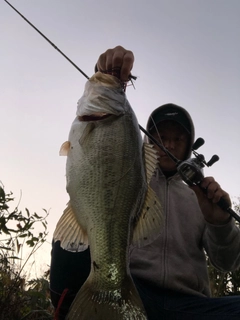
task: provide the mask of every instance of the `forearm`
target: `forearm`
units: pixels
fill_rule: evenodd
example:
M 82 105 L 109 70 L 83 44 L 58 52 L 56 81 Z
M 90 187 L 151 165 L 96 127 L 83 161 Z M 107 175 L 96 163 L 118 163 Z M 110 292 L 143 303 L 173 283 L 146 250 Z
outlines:
M 220 270 L 225 271 L 232 271 L 236 269 L 240 266 L 240 230 L 236 225 L 234 220 L 230 218 L 230 221 L 225 224 L 221 225 L 215 225 L 208 223 L 207 224 L 204 237 L 204 245 L 206 250 L 213 265 Z

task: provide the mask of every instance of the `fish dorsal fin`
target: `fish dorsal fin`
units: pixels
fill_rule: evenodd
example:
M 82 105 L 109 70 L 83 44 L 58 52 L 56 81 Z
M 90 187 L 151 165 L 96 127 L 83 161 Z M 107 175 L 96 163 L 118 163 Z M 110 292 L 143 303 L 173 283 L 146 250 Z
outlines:
M 67 156 L 70 149 L 71 143 L 70 145 L 70 141 L 67 141 L 63 143 L 60 149 L 59 154 L 61 156 Z
M 143 143 L 143 161 L 145 165 L 146 177 L 148 185 L 149 184 L 153 174 L 156 169 L 158 165 L 158 160 L 159 156 L 157 151 L 154 149 L 154 145 L 152 144 L 147 143 Z
M 58 222 L 55 230 L 53 236 L 54 241 L 60 241 L 60 244 L 62 248 L 68 251 L 77 252 L 83 251 L 87 249 L 88 247 L 88 238 L 86 232 L 83 230 L 78 222 L 70 204 L 68 204 L 67 207 Z
M 149 185 L 148 188 L 144 203 L 140 215 L 136 217 L 133 231 L 133 235 L 132 244 L 141 247 L 151 243 L 159 236 L 163 223 L 163 214 L 162 207 L 156 194 Z
M 133 239 L 132 241 L 133 245 L 137 245 L 139 247 L 149 244 L 157 238 L 161 229 L 163 222 L 163 216 L 162 207 L 156 194 L 150 186 L 150 182 L 154 172 L 158 165 L 158 159 L 159 157 L 157 152 L 154 148 L 152 144 L 144 143 L 143 146 L 143 154 L 147 181 L 148 189 L 146 194 L 144 203 L 142 207 L 142 211 L 140 213 L 135 219 L 134 227 L 133 232 Z

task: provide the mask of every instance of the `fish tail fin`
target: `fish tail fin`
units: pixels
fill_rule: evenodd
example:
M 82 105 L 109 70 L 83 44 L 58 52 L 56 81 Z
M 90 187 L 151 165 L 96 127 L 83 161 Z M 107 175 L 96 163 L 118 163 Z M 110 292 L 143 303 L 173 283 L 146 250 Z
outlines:
M 141 300 L 133 282 L 131 277 L 127 276 L 121 288 L 112 289 L 108 290 L 98 289 L 92 287 L 89 280 L 86 281 L 78 293 L 70 308 L 69 312 L 66 319 L 69 320 L 105 320 L 109 319 L 120 320 L 148 320 Z

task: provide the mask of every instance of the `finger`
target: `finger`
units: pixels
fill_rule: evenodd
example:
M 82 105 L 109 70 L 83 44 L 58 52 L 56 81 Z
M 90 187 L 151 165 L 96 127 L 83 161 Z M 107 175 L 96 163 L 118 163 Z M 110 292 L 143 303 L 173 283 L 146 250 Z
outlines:
M 129 76 L 132 68 L 133 67 L 134 57 L 132 51 L 127 50 L 120 46 L 119 46 L 115 48 L 114 47 L 114 52 L 112 58 L 112 63 L 111 67 L 113 72 L 113 75 L 117 74 L 121 81 L 125 82 L 129 80 Z M 110 65 L 109 63 L 109 67 L 110 69 Z
M 209 199 L 211 199 L 213 198 L 215 193 L 220 186 L 216 182 L 213 177 L 205 177 L 202 181 L 200 185 L 200 186 Z
M 209 199 L 215 204 L 219 202 L 221 198 L 224 198 L 231 207 L 231 201 L 228 193 L 224 191 L 218 183 L 212 177 L 208 177 L 210 178 L 207 178 L 204 184 L 203 184 L 205 188 L 208 199 Z M 202 188 L 202 185 L 201 186 Z
M 214 193 L 207 197 L 214 203 L 218 203 L 223 195 L 223 193 L 221 189 L 217 189 Z
M 115 71 L 118 70 L 118 71 L 121 69 L 123 61 L 123 58 L 126 51 L 123 47 L 119 46 L 116 47 L 112 49 L 108 49 L 107 51 L 100 55 L 100 56 L 97 63 L 98 70 L 102 72 L 115 75 Z M 119 71 L 118 74 L 119 76 Z
M 107 69 L 109 72 L 112 68 L 112 62 L 115 48 L 113 49 L 109 49 L 105 51 L 105 52 L 100 55 L 97 64 L 98 70 L 102 72 L 107 72 Z
M 228 204 L 230 208 L 231 206 L 231 202 L 229 194 L 220 188 L 215 192 L 215 193 L 212 199 L 213 204 L 214 203 L 218 203 L 221 199 L 222 197 Z
M 117 49 L 118 47 L 115 48 L 110 50 L 107 56 L 106 57 L 106 70 L 110 71 L 114 68 L 120 68 L 122 63 L 122 57 L 123 55 L 122 50 Z
M 98 71 L 101 71 L 102 72 L 106 70 L 106 57 L 105 53 L 104 53 L 100 55 L 97 62 L 97 67 Z
M 110 70 L 112 69 L 121 68 L 122 66 L 124 54 L 128 51 L 127 50 L 120 46 L 116 46 L 116 47 L 112 49 L 108 49 L 103 55 L 102 60 L 103 64 L 102 66 L 104 70 L 112 71 Z
M 124 48 L 120 46 L 116 46 L 116 47 L 112 49 L 108 49 L 107 51 L 100 55 L 97 63 L 97 67 L 99 71 L 106 73 L 111 74 L 119 78 L 120 78 L 121 81 L 126 82 L 129 80 L 129 76 L 131 72 L 133 65 L 134 61 L 134 57 L 133 52 Z
M 120 47 L 121 48 L 117 50 L 116 47 L 112 53 L 112 56 L 109 55 L 107 58 L 106 64 L 107 70 L 108 70 L 110 74 L 119 78 L 120 78 L 120 72 L 123 62 L 124 55 L 124 51 L 120 49 L 122 48 Z
M 190 187 L 196 194 L 200 202 L 204 202 L 207 199 L 212 202 L 213 202 L 212 200 L 218 188 L 217 187 L 213 178 L 208 178 L 210 179 L 206 179 L 203 184 L 202 182 L 199 186 L 192 186 Z M 211 182 L 212 181 L 214 182 Z M 217 195 L 218 197 L 218 194 Z
M 215 179 L 212 177 L 205 177 L 202 181 L 200 185 L 201 185 L 202 188 L 207 189 L 210 183 L 215 182 Z
M 207 197 L 210 199 L 217 198 L 219 194 L 219 193 L 223 193 L 221 192 L 222 190 L 220 186 L 217 182 L 213 181 L 215 182 L 208 183 L 210 184 L 208 185 L 206 191 L 207 189 Z
M 127 81 L 129 80 L 129 76 L 131 72 L 133 66 L 134 60 L 134 56 L 132 52 L 131 51 L 127 51 L 124 55 L 123 62 L 122 66 L 121 71 L 120 77 L 122 81 Z

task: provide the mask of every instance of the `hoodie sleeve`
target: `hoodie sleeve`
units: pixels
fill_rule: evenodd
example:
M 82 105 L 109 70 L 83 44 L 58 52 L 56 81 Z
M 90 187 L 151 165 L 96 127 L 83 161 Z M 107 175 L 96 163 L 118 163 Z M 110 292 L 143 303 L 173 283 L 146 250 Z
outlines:
M 206 226 L 203 240 L 205 249 L 209 257 L 211 262 L 215 267 L 221 271 L 226 272 L 233 271 L 240 267 L 240 229 L 236 226 L 235 221 L 231 218 L 227 224 L 223 225 L 214 225 L 209 223 L 208 222 Z

